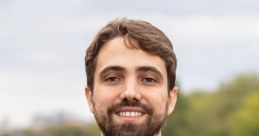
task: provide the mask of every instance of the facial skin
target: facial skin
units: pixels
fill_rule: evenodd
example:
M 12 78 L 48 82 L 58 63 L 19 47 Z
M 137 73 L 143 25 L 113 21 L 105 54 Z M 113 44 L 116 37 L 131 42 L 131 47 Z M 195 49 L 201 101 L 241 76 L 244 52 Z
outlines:
M 164 61 L 157 56 L 148 54 L 140 49 L 134 49 L 126 47 L 124 43 L 124 39 L 121 37 L 116 37 L 103 45 L 97 57 L 96 69 L 94 75 L 94 85 L 93 94 L 90 89 L 91 88 L 86 87 L 85 92 L 90 109 L 93 113 L 102 132 L 102 136 L 161 136 L 161 128 L 166 118 L 173 110 L 176 102 L 177 90 L 175 86 L 168 94 L 168 89 L 166 69 Z

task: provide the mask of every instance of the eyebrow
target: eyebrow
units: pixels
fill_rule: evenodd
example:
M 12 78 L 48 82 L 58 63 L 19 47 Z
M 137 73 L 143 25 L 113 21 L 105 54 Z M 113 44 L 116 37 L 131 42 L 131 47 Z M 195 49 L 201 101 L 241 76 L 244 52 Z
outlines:
M 162 79 L 163 79 L 162 73 L 156 68 L 152 66 L 142 66 L 137 68 L 137 72 L 152 72 L 156 74 Z
M 163 79 L 162 73 L 156 68 L 152 66 L 141 66 L 137 68 L 136 71 L 139 72 L 152 72 L 156 74 L 162 79 Z M 107 72 L 112 71 L 121 73 L 125 73 L 126 71 L 126 69 L 120 66 L 109 66 L 107 67 L 102 70 L 101 69 L 100 75 L 101 77 L 107 73 Z
M 125 68 L 124 68 L 120 66 L 109 66 L 105 68 L 100 72 L 100 76 L 106 75 L 104 74 L 108 72 L 110 71 L 119 72 L 125 72 L 126 71 Z

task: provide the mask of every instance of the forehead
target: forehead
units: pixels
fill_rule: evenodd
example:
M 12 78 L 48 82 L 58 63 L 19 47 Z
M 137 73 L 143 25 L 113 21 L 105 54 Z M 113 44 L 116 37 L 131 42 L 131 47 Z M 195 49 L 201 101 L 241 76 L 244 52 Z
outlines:
M 101 48 L 97 57 L 96 70 L 97 75 L 99 72 L 107 67 L 112 66 L 119 66 L 124 68 L 127 70 L 133 70 L 139 67 L 146 66 L 150 66 L 154 67 L 159 70 L 162 74 L 162 75 L 166 77 L 166 72 L 165 63 L 159 56 L 151 55 L 141 50 L 142 49 L 130 48 L 126 47 L 124 40 L 122 37 L 117 37 L 113 39 L 104 44 L 102 48 Z

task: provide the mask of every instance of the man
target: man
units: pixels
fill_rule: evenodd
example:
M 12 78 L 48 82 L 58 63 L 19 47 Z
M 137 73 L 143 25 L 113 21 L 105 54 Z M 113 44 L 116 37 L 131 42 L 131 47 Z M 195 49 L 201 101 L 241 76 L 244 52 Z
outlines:
M 96 120 L 101 130 L 101 136 L 161 136 L 161 129 L 167 116 L 171 114 L 175 106 L 177 95 L 177 88 L 175 85 L 176 63 L 176 58 L 170 41 L 163 32 L 154 26 L 147 22 L 138 20 L 131 20 L 123 18 L 115 20 L 111 22 L 99 31 L 88 49 L 86 53 L 85 62 L 87 77 L 87 86 L 85 92 L 90 109 L 93 113 Z

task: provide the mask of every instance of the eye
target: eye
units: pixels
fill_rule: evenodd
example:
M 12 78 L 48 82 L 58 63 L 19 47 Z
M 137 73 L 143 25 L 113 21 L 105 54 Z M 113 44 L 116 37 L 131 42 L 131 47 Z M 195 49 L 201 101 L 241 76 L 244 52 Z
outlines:
M 117 77 L 109 77 L 104 80 L 114 82 L 116 81 L 118 81 L 121 80 Z
M 105 79 L 104 81 L 108 84 L 111 85 L 119 84 L 122 80 L 120 77 L 115 76 L 110 76 L 106 78 Z
M 142 79 L 142 82 L 145 83 L 149 84 L 154 83 L 158 82 L 157 81 L 155 78 L 150 77 L 146 77 Z

